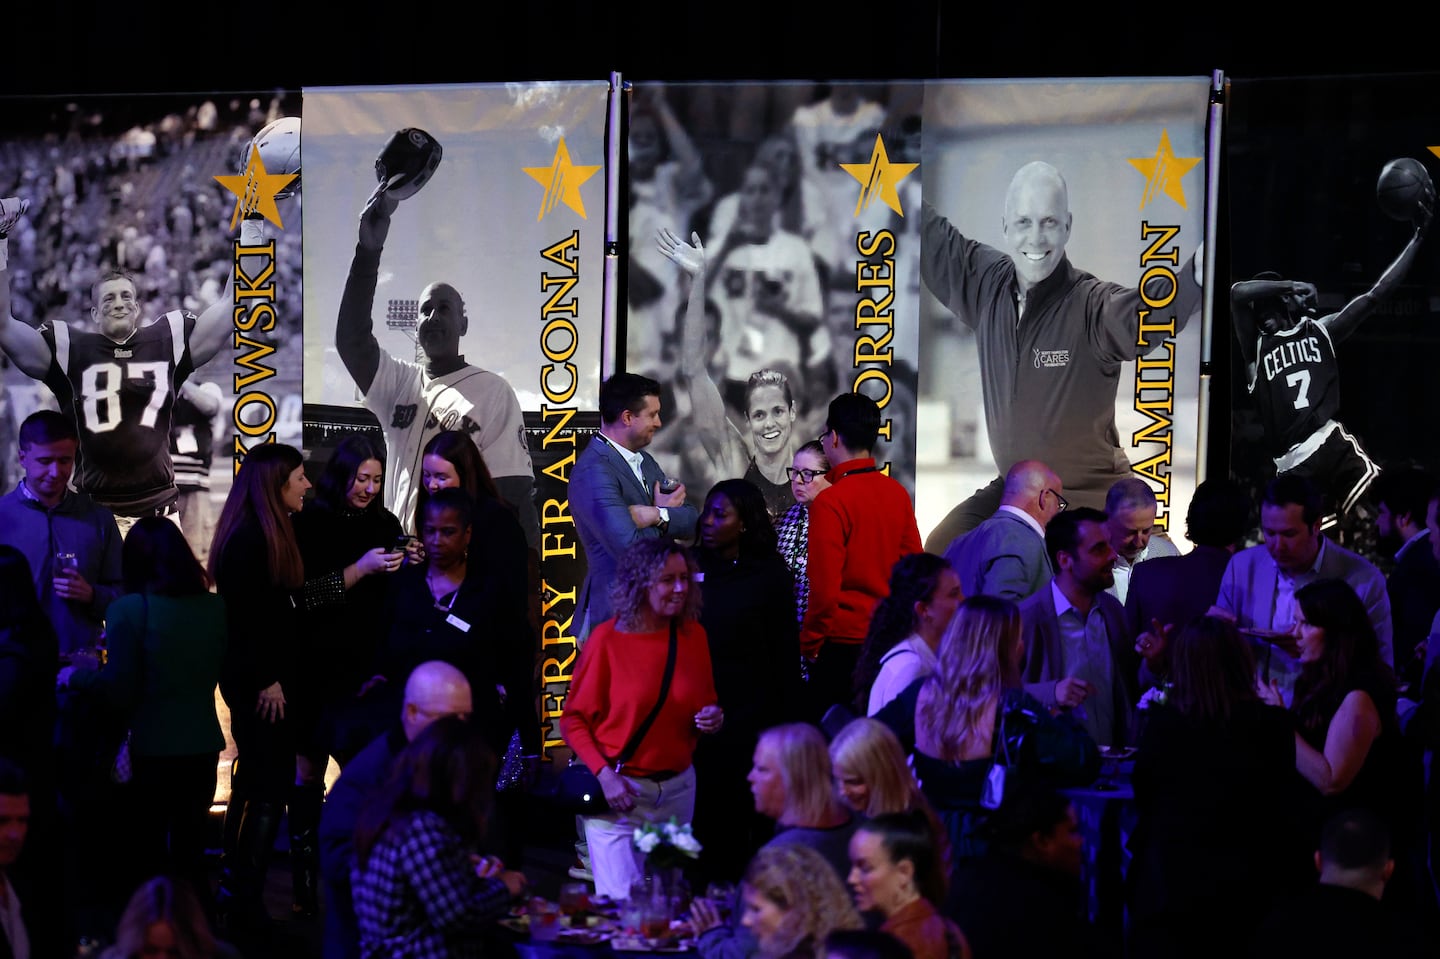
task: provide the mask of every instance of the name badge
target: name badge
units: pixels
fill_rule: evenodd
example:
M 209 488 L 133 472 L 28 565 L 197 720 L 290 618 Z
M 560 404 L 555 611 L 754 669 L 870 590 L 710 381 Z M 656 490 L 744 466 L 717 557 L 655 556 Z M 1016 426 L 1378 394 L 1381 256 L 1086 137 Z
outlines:
M 452 613 L 446 616 L 446 622 L 462 632 L 468 632 L 470 628 L 470 624 Z

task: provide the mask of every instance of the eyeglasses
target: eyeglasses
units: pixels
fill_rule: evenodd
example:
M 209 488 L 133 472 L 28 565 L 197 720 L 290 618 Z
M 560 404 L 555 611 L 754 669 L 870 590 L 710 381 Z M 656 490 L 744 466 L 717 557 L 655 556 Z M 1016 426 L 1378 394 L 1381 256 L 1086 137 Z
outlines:
M 798 478 L 802 484 L 808 484 L 814 481 L 818 477 L 824 476 L 827 471 L 820 469 L 798 469 L 791 467 L 787 467 L 785 471 L 789 480 L 792 482 Z
M 1059 510 L 1062 512 L 1068 509 L 1069 505 L 1068 501 L 1057 492 L 1055 490 L 1047 488 L 1042 492 L 1047 492 L 1054 496 L 1057 502 Z
M 833 430 L 827 426 L 817 437 L 817 440 L 823 443 L 827 437 Z

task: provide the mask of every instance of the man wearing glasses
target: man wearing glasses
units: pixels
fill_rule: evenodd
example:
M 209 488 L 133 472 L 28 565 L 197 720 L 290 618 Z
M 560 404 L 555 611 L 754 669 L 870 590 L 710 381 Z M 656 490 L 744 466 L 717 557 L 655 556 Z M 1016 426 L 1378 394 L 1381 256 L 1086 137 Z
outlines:
M 955 539 L 943 553 L 959 576 L 964 596 L 985 594 L 1005 598 L 1017 603 L 1038 591 L 1052 579 L 1053 571 L 1045 546 L 1045 530 L 1051 519 L 1067 508 L 1068 503 L 1061 494 L 1061 478 L 1044 463 L 1032 459 L 1014 464 L 1006 474 L 1001 506 L 992 516 L 970 532 Z
M 831 705 L 854 702 L 853 673 L 876 604 L 888 594 L 891 569 L 900 558 L 923 549 L 910 496 L 899 482 L 881 472 L 872 455 L 882 417 L 875 400 L 854 392 L 838 395 L 829 405 L 825 431 L 819 440 L 832 467 L 828 475 L 831 485 L 811 502 L 807 562 L 810 596 L 800 635 L 801 653 L 810 662 L 811 718 L 818 720 Z

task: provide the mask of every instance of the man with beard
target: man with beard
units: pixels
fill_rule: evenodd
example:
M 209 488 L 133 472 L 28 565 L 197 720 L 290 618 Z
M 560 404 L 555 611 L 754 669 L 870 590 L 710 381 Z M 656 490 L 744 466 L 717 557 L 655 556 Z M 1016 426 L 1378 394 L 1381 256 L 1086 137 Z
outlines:
M 1047 706 L 1075 709 L 1075 715 L 1098 745 L 1124 745 L 1128 739 L 1139 664 L 1126 627 L 1123 606 L 1105 590 L 1113 584 L 1114 550 L 1109 541 L 1104 512 L 1082 507 L 1057 514 L 1046 527 L 1046 545 L 1055 574 L 1048 588 L 1043 588 L 1021 603 L 1025 656 L 1023 675 L 1026 690 Z
M 516 509 L 530 548 L 538 553 L 540 546 L 538 517 L 533 499 L 534 477 L 521 408 L 513 388 L 501 376 L 465 362 L 459 343 L 469 328 L 464 301 L 455 287 L 441 281 L 427 285 L 419 296 L 417 339 L 427 358 L 424 364 L 400 359 L 382 351 L 373 333 L 371 316 L 382 250 L 398 201 L 382 186 L 372 194 L 361 213 L 357 247 L 343 293 L 337 321 L 336 342 L 338 353 L 384 431 L 387 456 L 385 506 L 408 527 L 413 521 L 420 481 L 420 462 L 425 444 L 442 430 L 461 430 L 475 443 L 503 499 Z

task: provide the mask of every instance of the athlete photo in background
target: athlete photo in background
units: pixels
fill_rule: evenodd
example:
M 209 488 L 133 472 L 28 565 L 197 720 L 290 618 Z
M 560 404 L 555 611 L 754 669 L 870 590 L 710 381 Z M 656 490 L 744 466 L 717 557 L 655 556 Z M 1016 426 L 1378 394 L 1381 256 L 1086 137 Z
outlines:
M 12 233 L 8 267 L 0 279 L 0 346 L 15 368 L 46 390 L 27 394 L 16 380 L 7 378 L 7 387 L 29 404 L 57 408 L 74 420 L 81 440 L 74 484 L 115 513 L 123 531 L 141 515 L 177 516 L 179 495 L 170 448 L 173 409 L 179 389 L 228 343 L 234 330 L 234 207 L 238 198 L 215 180 L 244 168 L 253 134 L 281 113 L 278 96 L 266 110 L 257 99 L 245 113 L 242 99 L 227 118 L 194 105 L 182 113 L 179 104 L 144 104 L 160 116 L 109 141 L 91 131 L 67 141 L 65 147 L 36 146 L 45 159 L 16 178 L 17 196 L 5 201 L 6 221 L 0 231 Z M 258 216 L 241 221 L 242 243 L 258 246 L 284 233 Z M 108 108 L 126 116 L 141 107 L 93 100 L 85 105 L 95 126 L 103 131 Z M 292 218 L 298 246 L 299 211 L 284 203 Z
M 918 175 L 899 183 L 898 210 L 868 193 L 864 175 L 847 171 L 843 163 L 866 169 L 882 136 L 891 161 L 917 160 L 921 84 L 672 84 L 636 83 L 629 114 L 629 238 L 625 366 L 675 390 L 669 429 L 658 435 L 651 450 L 666 472 L 684 480 L 697 500 L 720 479 L 745 477 L 765 491 L 769 509 L 777 516 L 793 503 L 785 473 L 798 446 L 821 430 L 828 401 L 837 393 L 857 388 L 883 403 L 892 426 L 875 452 L 913 492 L 919 280 Z M 861 382 L 856 340 L 865 332 L 880 340 L 886 375 Z M 888 326 L 862 329 L 857 303 L 867 300 Z M 857 237 L 890 231 L 894 241 L 874 242 L 875 256 L 857 252 Z M 886 280 L 886 289 L 859 287 L 857 262 Z M 695 253 L 704 261 L 703 299 L 691 296 Z
M 1340 422 L 1341 398 L 1336 346 L 1351 335 L 1404 280 L 1416 258 L 1434 214 L 1435 192 L 1432 180 L 1418 161 L 1410 161 L 1418 172 L 1414 204 L 1398 211 L 1413 222 L 1413 232 L 1407 243 L 1370 289 L 1349 301 L 1340 310 L 1319 315 L 1319 292 L 1313 283 L 1283 279 L 1277 273 L 1260 273 L 1255 279 L 1237 282 L 1231 288 L 1231 318 L 1246 369 L 1247 390 L 1253 398 L 1276 473 L 1296 472 L 1311 479 L 1326 493 L 1327 525 L 1332 525 L 1353 511 L 1380 471 L 1359 442 Z
M 1438 159 L 1432 106 L 1440 97 L 1440 74 L 1398 76 L 1253 78 L 1233 81 L 1227 94 L 1225 152 L 1229 263 L 1216 265 L 1230 293 L 1215 302 L 1217 326 L 1214 347 L 1228 362 L 1217 365 L 1216 399 L 1228 393 L 1231 411 L 1228 429 L 1211 431 L 1229 442 L 1212 451 L 1212 472 L 1227 452 L 1230 477 L 1257 494 L 1276 473 L 1292 471 L 1306 475 L 1324 494 L 1325 535 L 1389 572 L 1395 555 L 1378 541 L 1377 479 L 1385 473 L 1416 467 L 1433 474 L 1440 470 L 1440 448 L 1429 425 L 1440 420 L 1440 395 L 1433 370 L 1440 351 L 1440 249 L 1432 237 Z

